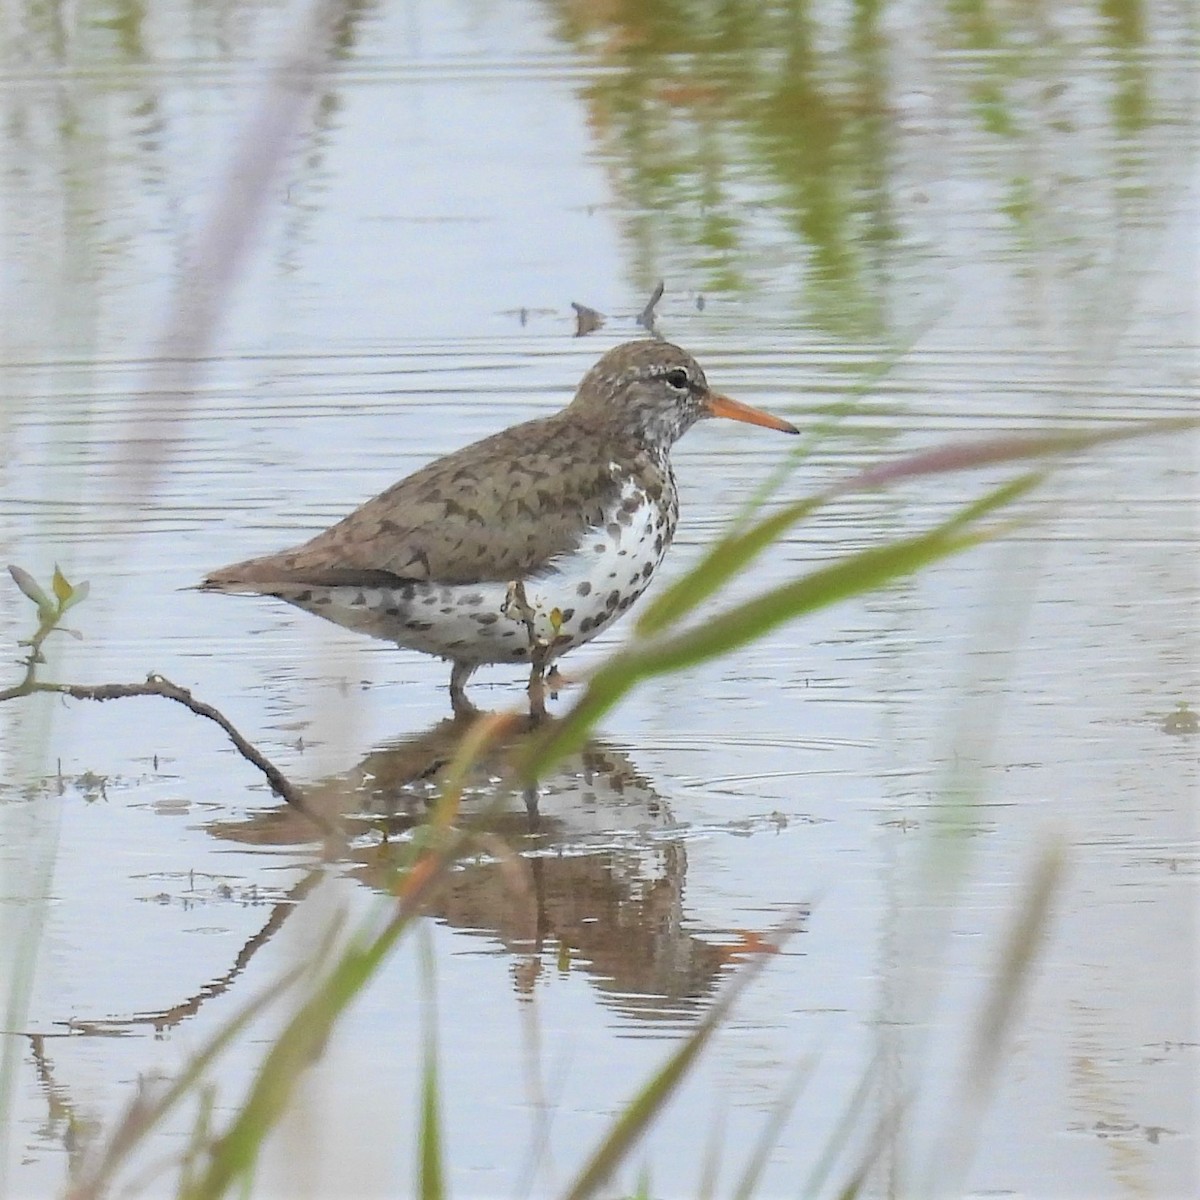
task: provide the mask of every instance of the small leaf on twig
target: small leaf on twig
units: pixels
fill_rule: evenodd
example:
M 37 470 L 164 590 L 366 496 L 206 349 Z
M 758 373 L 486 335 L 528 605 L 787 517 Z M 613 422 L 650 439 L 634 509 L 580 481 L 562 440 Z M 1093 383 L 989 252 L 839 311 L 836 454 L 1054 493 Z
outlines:
M 29 572 L 18 566 L 10 564 L 8 568 L 10 574 L 20 590 L 38 607 L 39 611 L 47 610 L 51 611 L 55 608 L 54 604 L 40 587 Z
M 56 563 L 52 581 L 52 588 L 61 609 L 70 598 L 72 594 L 73 588 Z
M 73 587 L 70 595 L 62 604 L 62 612 L 65 612 L 86 599 L 90 591 L 90 582 L 84 581 Z

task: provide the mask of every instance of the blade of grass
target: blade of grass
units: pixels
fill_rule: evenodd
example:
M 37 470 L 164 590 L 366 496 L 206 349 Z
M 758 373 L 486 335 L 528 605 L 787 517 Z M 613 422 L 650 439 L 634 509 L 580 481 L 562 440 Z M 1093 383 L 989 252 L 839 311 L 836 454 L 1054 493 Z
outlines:
M 407 928 L 415 912 L 407 906 L 402 906 L 400 919 L 394 919 L 374 941 L 365 946 L 354 944 L 343 953 L 323 983 L 308 997 L 269 1048 L 247 1097 L 227 1132 L 211 1145 L 208 1164 L 193 1187 L 179 1195 L 190 1198 L 222 1197 L 236 1178 L 249 1176 L 263 1142 L 282 1115 L 300 1077 L 320 1055 L 336 1019 L 366 983 L 385 954 Z
M 986 1098 L 993 1088 L 1003 1051 L 1016 1016 L 1018 1003 L 1030 977 L 1032 965 L 1050 920 L 1052 902 L 1060 886 L 1066 862 L 1063 844 L 1056 838 L 1040 851 L 1003 942 L 990 990 L 976 1020 L 964 1065 L 960 1102 L 951 1106 L 945 1130 L 926 1170 L 926 1184 L 920 1195 L 959 1193 L 974 1154 L 975 1142 Z
M 784 1090 L 774 1104 L 749 1156 L 742 1174 L 733 1193 L 734 1200 L 752 1200 L 758 1182 L 803 1089 L 811 1075 L 816 1059 L 811 1059 L 797 1066 Z
M 635 625 L 640 636 L 658 632 L 688 613 L 719 590 L 721 586 L 800 521 L 827 502 L 827 496 L 819 495 L 794 503 L 763 519 L 744 531 L 728 534 L 717 542 L 702 558 L 698 565 L 653 601 Z
M 714 1128 L 708 1137 L 701 1175 L 696 1194 L 698 1200 L 713 1200 L 721 1170 L 721 1159 L 725 1133 L 725 1110 L 723 1109 L 715 1115 Z
M 791 448 L 784 460 L 763 481 L 740 507 L 732 522 L 731 533 L 736 533 L 745 528 L 748 521 L 796 470 L 799 463 L 808 458 L 818 444 L 834 431 L 842 421 L 859 410 L 863 400 L 921 341 L 945 317 L 945 306 L 939 305 L 910 327 L 905 337 L 885 347 L 878 361 L 871 363 L 853 384 L 844 398 L 820 409 L 819 419 L 806 424 L 798 443 Z
M 192 1189 L 179 1194 L 187 1200 L 203 1200 L 224 1195 L 235 1180 L 249 1178 L 263 1142 L 283 1114 L 300 1079 L 322 1051 L 337 1020 L 363 988 L 416 917 L 429 890 L 441 878 L 466 838 L 452 827 L 469 765 L 517 721 L 514 713 L 485 715 L 470 728 L 447 771 L 445 784 L 430 820 L 431 835 L 397 888 L 396 910 L 379 933 L 357 932 L 321 982 L 317 984 L 269 1048 L 248 1095 L 225 1134 L 211 1145 L 209 1163 Z
M 215 1104 L 215 1086 L 208 1084 L 197 1087 L 197 1111 L 186 1149 L 181 1157 L 179 1169 L 180 1190 L 187 1190 L 192 1184 L 195 1165 L 211 1137 Z
M 750 962 L 733 980 L 696 1028 L 626 1106 L 603 1140 L 590 1157 L 566 1193 L 567 1200 L 584 1200 L 602 1187 L 635 1145 L 653 1119 L 657 1116 L 726 1018 L 735 1002 L 769 961 L 770 950 L 778 949 L 798 926 L 799 920 L 788 924 L 775 935 L 772 946 Z
M 806 1197 L 821 1195 L 838 1157 L 854 1132 L 858 1129 L 860 1120 L 879 1069 L 879 1056 L 877 1052 L 864 1070 L 832 1133 L 826 1140 L 820 1157 L 810 1173 L 799 1194 Z
M 1200 429 L 1200 417 L 1159 418 L 1102 429 L 1061 430 L 1035 435 L 1009 435 L 937 447 L 865 469 L 830 489 L 829 495 L 841 496 L 848 493 L 881 489 L 906 479 L 951 473 L 991 466 L 1064 456 L 1111 443 Z
M 886 1108 L 873 1125 L 866 1147 L 856 1167 L 846 1182 L 837 1193 L 838 1200 L 856 1200 L 866 1186 L 871 1172 L 887 1147 L 893 1142 L 904 1104 L 897 1102 Z
M 655 1200 L 652 1190 L 652 1179 L 649 1164 L 644 1164 L 639 1174 L 637 1187 L 631 1200 Z
M 760 595 L 679 634 L 647 643 L 637 643 L 609 660 L 593 674 L 583 694 L 561 722 L 531 740 L 517 759 L 518 770 L 530 776 L 582 745 L 593 723 L 641 680 L 697 664 L 738 647 L 785 622 L 908 575 L 929 564 L 996 537 L 995 531 L 964 532 L 965 527 L 1025 494 L 1042 480 L 1042 474 L 1028 474 L 1000 486 L 926 533 L 862 551 Z
M 1195 418 L 1170 418 L 1125 425 L 1115 429 L 1068 431 L 994 438 L 937 447 L 868 468 L 818 494 L 793 502 L 748 528 L 735 530 L 718 541 L 702 558 L 698 565 L 656 598 L 643 613 L 636 626 L 639 634 L 647 635 L 661 631 L 709 598 L 764 550 L 817 509 L 840 496 L 886 488 L 905 480 L 1069 454 L 1115 441 L 1199 428 L 1200 421 Z
M 422 981 L 422 1037 L 424 1048 L 420 1125 L 418 1137 L 419 1151 L 419 1193 L 423 1200 L 442 1200 L 445 1194 L 442 1158 L 442 1138 L 439 1111 L 439 1090 L 437 1066 L 436 991 L 433 956 L 428 931 L 420 940 Z
M 294 26 L 289 41 L 268 75 L 266 87 L 254 103 L 226 161 L 227 168 L 217 187 L 214 202 L 202 216 L 186 272 L 181 273 L 176 294 L 166 309 L 165 323 L 144 393 L 138 395 L 119 449 L 117 476 L 121 501 L 130 515 L 156 485 L 158 473 L 173 451 L 222 320 L 228 314 L 239 271 L 244 268 L 273 194 L 272 183 L 289 153 L 328 66 L 336 57 L 338 40 L 352 6 L 348 0 L 309 0 Z
M 65 1200 L 96 1200 L 104 1194 L 117 1170 L 127 1161 L 132 1150 L 176 1105 L 198 1086 L 205 1070 L 247 1025 L 284 994 L 303 975 L 303 967 L 296 967 L 254 998 L 223 1024 L 201 1049 L 190 1056 L 184 1069 L 158 1097 L 150 1097 L 142 1090 L 134 1097 L 94 1166 L 85 1168 L 68 1186 Z

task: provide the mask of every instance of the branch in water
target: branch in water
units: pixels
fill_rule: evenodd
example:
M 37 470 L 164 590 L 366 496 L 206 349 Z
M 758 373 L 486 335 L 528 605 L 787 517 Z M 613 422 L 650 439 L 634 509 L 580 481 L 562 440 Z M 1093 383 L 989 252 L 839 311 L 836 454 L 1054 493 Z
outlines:
M 301 794 L 271 762 L 237 730 L 225 715 L 213 706 L 194 697 L 190 691 L 152 672 L 144 683 L 122 684 L 83 685 L 43 682 L 28 678 L 16 686 L 0 691 L 0 702 L 35 693 L 54 693 L 80 700 L 102 701 L 143 696 L 156 696 L 175 701 L 197 715 L 207 718 L 222 728 L 242 757 L 260 770 L 275 793 L 328 834 L 336 832 L 329 821 L 311 810 L 305 803 Z

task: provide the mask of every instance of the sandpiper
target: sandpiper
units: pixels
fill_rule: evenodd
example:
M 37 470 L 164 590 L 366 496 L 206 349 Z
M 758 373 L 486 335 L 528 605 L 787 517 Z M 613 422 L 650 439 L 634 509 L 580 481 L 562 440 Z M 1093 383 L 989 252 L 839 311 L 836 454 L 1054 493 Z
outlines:
M 540 709 L 543 676 L 548 663 L 604 631 L 642 595 L 661 562 L 675 532 L 679 504 L 668 452 L 677 439 L 701 418 L 720 416 L 795 434 L 793 424 L 710 390 L 703 370 L 685 350 L 660 340 L 638 340 L 610 349 L 584 377 L 571 404 L 556 414 L 512 427 L 434 461 L 380 494 L 301 546 L 215 570 L 201 584 L 202 589 L 273 596 L 345 627 L 451 661 L 450 698 L 455 713 L 474 711 L 464 690 L 471 673 L 482 663 L 529 662 L 531 699 Z

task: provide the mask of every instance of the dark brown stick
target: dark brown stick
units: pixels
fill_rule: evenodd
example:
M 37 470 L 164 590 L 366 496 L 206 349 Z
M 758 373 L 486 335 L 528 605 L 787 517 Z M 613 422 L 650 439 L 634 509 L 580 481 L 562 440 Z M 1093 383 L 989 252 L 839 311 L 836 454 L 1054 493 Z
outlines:
M 315 813 L 305 804 L 301 794 L 271 762 L 238 731 L 225 715 L 213 706 L 194 697 L 190 691 L 152 672 L 144 683 L 125 684 L 81 685 L 37 681 L 28 677 L 18 685 L 0 691 L 0 702 L 36 693 L 54 693 L 81 700 L 101 701 L 142 696 L 158 696 L 179 703 L 194 713 L 215 722 L 227 735 L 240 754 L 263 773 L 273 791 L 287 803 L 316 824 L 328 835 L 335 831 L 326 819 Z

